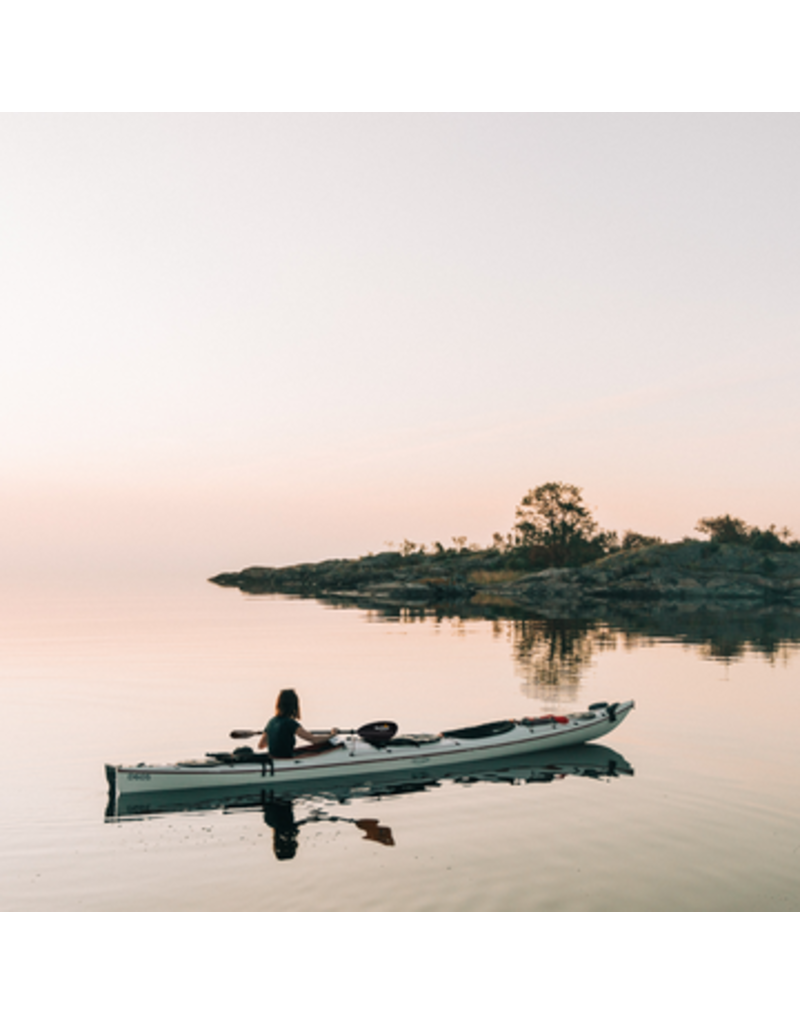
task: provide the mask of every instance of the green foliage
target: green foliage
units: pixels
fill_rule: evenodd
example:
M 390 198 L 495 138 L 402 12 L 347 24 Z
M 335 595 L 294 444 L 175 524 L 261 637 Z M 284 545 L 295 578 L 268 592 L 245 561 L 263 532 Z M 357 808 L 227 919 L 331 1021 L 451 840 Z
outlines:
M 749 540 L 755 550 L 766 551 L 776 551 L 785 550 L 788 546 L 780 537 L 773 524 L 768 529 L 763 531 L 756 527 L 751 530 Z M 785 529 L 781 532 L 787 540 L 790 532 Z
M 513 533 L 515 545 L 530 567 L 575 565 L 594 560 L 618 548 L 617 534 L 601 530 L 583 502 L 581 488 L 560 482 L 549 482 L 529 491 L 522 499 L 516 511 L 516 520 Z
M 726 514 L 722 516 L 704 518 L 699 520 L 695 528 L 698 532 L 707 534 L 711 540 L 723 543 L 743 544 L 747 542 L 751 530 L 744 521 Z
M 794 550 L 798 546 L 796 541 L 791 541 L 791 532 L 786 526 L 778 530 L 774 523 L 764 530 L 746 524 L 744 520 L 726 515 L 701 519 L 695 528 L 698 532 L 707 534 L 711 542 L 718 544 L 722 543 L 747 545 L 756 550 L 767 551 L 777 551 Z
M 466 536 L 453 536 L 449 547 L 437 541 L 427 545 L 404 539 L 401 543 L 385 542 L 391 550 L 370 558 L 381 565 L 401 563 L 408 568 L 434 562 L 437 572 L 453 575 L 508 571 L 524 573 L 554 567 L 578 566 L 620 551 L 633 556 L 635 564 L 653 567 L 659 564 L 655 550 L 639 556 L 637 552 L 656 548 L 667 543 L 661 538 L 626 529 L 620 542 L 615 532 L 601 529 L 584 501 L 581 487 L 553 480 L 529 491 L 516 507 L 514 527 L 508 534 L 495 533 L 486 549 L 468 541 Z M 700 519 L 695 529 L 708 537 L 707 542 L 684 536 L 682 543 L 696 549 L 694 557 L 715 560 L 723 545 L 743 545 L 765 554 L 800 549 L 800 541 L 794 540 L 787 528 L 777 529 L 774 524 L 765 529 L 750 526 L 744 520 L 727 515 Z
M 631 530 L 626 530 L 622 540 L 621 549 L 624 551 L 635 550 L 641 548 L 659 545 L 665 543 L 661 537 L 643 535 Z

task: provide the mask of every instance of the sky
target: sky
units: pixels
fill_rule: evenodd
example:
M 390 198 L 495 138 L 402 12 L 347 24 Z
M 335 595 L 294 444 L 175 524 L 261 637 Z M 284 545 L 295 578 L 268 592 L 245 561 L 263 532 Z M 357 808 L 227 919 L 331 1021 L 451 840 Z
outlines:
M 0 574 L 169 573 L 200 578 L 254 564 L 276 565 L 363 554 L 407 538 L 420 543 L 462 536 L 481 546 L 512 527 L 516 505 L 528 490 L 553 479 L 576 484 L 602 527 L 681 539 L 702 516 L 730 513 L 756 525 L 787 525 L 800 536 L 799 422 L 800 120 L 795 114 L 0 114 L 0 228 L 2 373 L 0 377 Z

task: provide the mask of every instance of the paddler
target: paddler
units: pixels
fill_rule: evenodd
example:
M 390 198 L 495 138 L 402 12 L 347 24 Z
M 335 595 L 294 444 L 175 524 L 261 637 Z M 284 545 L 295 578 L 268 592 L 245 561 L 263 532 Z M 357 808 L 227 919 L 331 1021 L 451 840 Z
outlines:
M 326 733 L 312 733 L 304 729 L 299 722 L 300 714 L 299 698 L 293 689 L 283 689 L 278 695 L 275 708 L 275 714 L 267 724 L 258 742 L 258 749 L 268 748 L 270 755 L 277 757 L 290 757 L 294 751 L 296 735 L 312 745 L 323 745 L 339 732 L 335 728 Z

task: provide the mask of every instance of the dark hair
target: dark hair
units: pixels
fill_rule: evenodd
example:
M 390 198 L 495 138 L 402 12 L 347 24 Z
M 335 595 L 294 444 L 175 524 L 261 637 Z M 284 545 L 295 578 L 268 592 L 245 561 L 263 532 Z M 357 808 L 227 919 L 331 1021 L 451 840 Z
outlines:
M 275 710 L 277 716 L 291 718 L 297 720 L 300 718 L 300 708 L 299 699 L 296 693 L 293 689 L 285 689 L 280 691 L 276 703 Z

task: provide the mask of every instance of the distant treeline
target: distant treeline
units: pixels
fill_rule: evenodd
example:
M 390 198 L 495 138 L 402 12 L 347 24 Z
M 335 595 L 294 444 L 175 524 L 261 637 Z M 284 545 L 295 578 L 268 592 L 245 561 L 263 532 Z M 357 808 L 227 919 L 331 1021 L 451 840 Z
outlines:
M 494 533 L 491 546 L 484 548 L 467 542 L 467 537 L 452 537 L 453 546 L 446 546 L 438 542 L 428 546 L 407 540 L 396 546 L 398 553 L 404 557 L 427 555 L 434 558 L 491 552 L 505 568 L 534 570 L 551 567 L 579 566 L 620 551 L 628 551 L 666 543 L 662 538 L 627 530 L 620 539 L 616 531 L 604 530 L 598 525 L 583 500 L 581 487 L 560 482 L 548 482 L 528 491 L 516 509 L 514 526 L 508 534 Z M 712 545 L 729 544 L 745 545 L 764 552 L 800 550 L 800 541 L 793 539 L 788 527 L 779 529 L 773 524 L 764 529 L 749 525 L 742 520 L 728 514 L 700 519 L 694 529 L 705 536 Z

